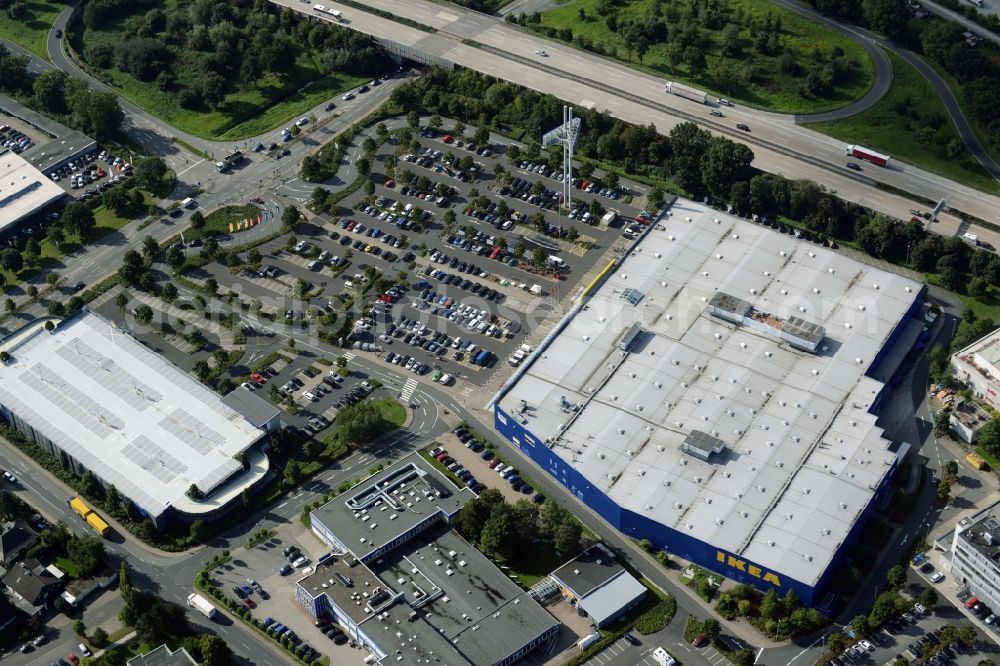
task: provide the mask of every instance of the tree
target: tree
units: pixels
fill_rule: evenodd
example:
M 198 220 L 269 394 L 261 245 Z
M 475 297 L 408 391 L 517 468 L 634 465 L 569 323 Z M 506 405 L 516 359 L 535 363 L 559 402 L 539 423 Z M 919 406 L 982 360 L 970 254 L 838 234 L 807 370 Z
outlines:
M 105 630 L 98 626 L 93 632 L 91 638 L 91 643 L 96 647 L 105 647 L 108 643 L 108 636 Z
M 52 114 L 63 114 L 66 110 L 65 84 L 68 76 L 60 70 L 47 70 L 36 77 L 32 85 L 33 94 L 36 102 L 42 109 Z
M 282 229 L 291 231 L 301 218 L 301 214 L 296 206 L 290 205 L 282 211 L 281 222 Z
M 977 443 L 987 451 L 995 455 L 1000 453 L 1000 418 L 993 418 L 982 426 L 977 436 Z
M 165 261 L 172 269 L 178 269 L 183 266 L 186 260 L 186 256 L 181 248 L 172 245 L 166 252 Z
M 86 631 L 86 626 L 82 620 L 76 620 L 73 624 L 73 630 L 77 635 L 81 637 L 85 637 Z
M 580 547 L 580 539 L 582 535 L 582 525 L 576 520 L 570 516 L 569 519 L 557 526 L 553 539 L 553 544 L 558 551 L 568 556 L 576 554 Z
M 99 537 L 86 535 L 78 536 L 73 534 L 67 543 L 67 556 L 76 566 L 81 576 L 86 576 L 99 568 L 105 554 L 103 542 Z
M 66 314 L 66 310 L 64 304 L 58 301 L 53 300 L 49 302 L 47 309 L 49 315 L 55 317 L 64 317 Z
M 201 635 L 198 641 L 198 647 L 201 653 L 201 658 L 200 663 L 206 666 L 229 666 L 233 660 L 233 653 L 224 640 L 216 635 L 206 633 Z
M 152 259 L 159 253 L 160 249 L 159 243 L 150 235 L 146 235 L 142 242 L 142 254 L 148 259 Z
M 672 173 L 680 186 L 689 191 L 696 192 L 702 190 L 702 176 L 701 161 L 709 146 L 711 139 L 710 133 L 706 130 L 702 130 L 694 122 L 683 122 L 675 126 L 669 133 L 672 152 L 669 165 Z
M 902 565 L 898 564 L 889 569 L 886 573 L 886 581 L 890 588 L 895 589 L 901 588 L 906 582 L 906 571 Z
M 779 604 L 778 594 L 774 588 L 769 588 L 765 593 L 760 602 L 760 616 L 766 620 L 774 620 L 778 618 Z
M 211 528 L 202 520 L 199 519 L 192 522 L 189 527 L 189 537 L 192 543 L 203 543 L 209 539 L 212 533 Z
M 723 198 L 729 194 L 734 183 L 749 180 L 754 153 L 744 144 L 734 142 L 724 137 L 713 137 L 701 159 L 701 179 L 708 190 L 714 197 Z
M 721 632 L 721 626 L 717 619 L 709 618 L 702 622 L 701 633 L 710 641 L 715 641 L 719 636 Z
M 531 256 L 531 263 L 536 266 L 540 267 L 544 265 L 548 255 L 542 248 L 535 248 Z
M 302 476 L 302 464 L 296 460 L 292 460 L 287 463 L 283 473 L 283 480 L 286 485 L 293 486 L 301 480 Z
M 866 635 L 870 631 L 869 616 L 859 614 L 852 619 L 850 623 L 850 627 L 856 636 Z
M 219 286 L 217 279 L 213 277 L 208 277 L 205 281 L 204 287 L 205 291 L 214 296 L 218 293 Z
M 161 643 L 166 635 L 182 635 L 187 632 L 188 625 L 184 610 L 180 606 L 149 597 L 145 597 L 140 605 L 142 607 L 135 620 L 133 627 L 141 641 L 157 644 Z
M 8 247 L 0 251 L 0 266 L 13 273 L 20 271 L 23 266 L 23 261 L 20 253 L 14 248 Z
M 167 282 L 163 287 L 160 295 L 167 303 L 172 302 L 176 299 L 178 295 L 178 291 L 175 285 L 171 282 Z
M 191 228 L 197 230 L 201 229 L 205 226 L 206 220 L 205 216 L 200 211 L 196 210 L 190 217 L 189 220 Z
M 195 501 L 200 500 L 204 498 L 204 493 L 200 489 L 197 484 L 193 483 L 189 487 L 186 492 L 186 496 Z
M 133 182 L 140 188 L 147 191 L 155 193 L 163 193 L 164 186 L 167 182 L 166 177 L 169 171 L 165 162 L 159 156 L 151 156 L 137 158 L 133 165 L 134 169 Z
M 826 646 L 828 651 L 835 655 L 839 655 L 850 645 L 845 636 L 838 631 L 833 631 L 827 635 Z
M 900 40 L 906 37 L 910 15 L 906 0 L 862 0 L 862 7 L 865 19 L 869 27 L 891 39 Z
M 503 495 L 496 488 L 489 488 L 478 497 L 468 502 L 459 514 L 457 526 L 460 532 L 471 542 L 478 542 L 483 527 L 495 508 L 505 502 Z
M 409 111 L 406 117 L 407 119 L 407 125 L 411 130 L 415 130 L 419 128 L 420 122 L 418 113 L 415 111 Z
M 479 540 L 480 549 L 487 554 L 508 559 L 515 553 L 513 543 L 516 532 L 509 505 L 500 503 L 494 510 L 483 526 Z
M 924 587 L 921 591 L 917 598 L 922 605 L 929 610 L 933 609 L 938 604 L 938 593 L 933 587 Z
M 96 226 L 96 221 L 92 210 L 83 202 L 77 201 L 73 201 L 66 206 L 60 218 L 60 225 L 68 232 L 76 235 L 83 239 L 88 238 L 90 234 Z

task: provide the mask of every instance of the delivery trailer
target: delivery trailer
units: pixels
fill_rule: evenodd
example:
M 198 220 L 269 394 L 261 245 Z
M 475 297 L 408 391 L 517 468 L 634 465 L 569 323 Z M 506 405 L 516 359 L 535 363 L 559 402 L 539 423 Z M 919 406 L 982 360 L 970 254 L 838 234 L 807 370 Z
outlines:
M 872 150 L 856 145 L 846 145 L 846 155 L 864 160 L 881 167 L 887 167 L 890 160 L 890 156 L 882 154 Z
M 706 93 L 693 89 L 684 87 L 675 82 L 667 82 L 665 85 L 665 92 L 669 93 L 703 104 L 707 104 L 708 98 Z

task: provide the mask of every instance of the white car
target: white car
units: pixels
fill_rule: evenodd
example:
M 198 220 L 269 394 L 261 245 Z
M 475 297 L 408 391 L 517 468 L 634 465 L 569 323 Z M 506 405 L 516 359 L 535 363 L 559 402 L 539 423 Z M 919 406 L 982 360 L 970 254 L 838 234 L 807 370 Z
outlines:
M 303 118 L 298 119 L 295 124 L 300 127 L 303 126 L 308 123 L 308 119 L 305 117 L 301 117 Z
M 936 570 L 930 577 L 930 581 L 933 583 L 937 583 L 944 579 L 944 575 Z
M 319 397 L 314 393 L 310 391 L 304 393 L 303 396 L 309 400 L 314 402 L 318 401 Z
M 533 52 L 537 55 L 542 57 L 546 57 L 549 55 L 542 49 L 537 49 Z
M 3 478 L 7 480 L 8 482 L 12 483 L 16 483 L 16 479 L 15 476 L 8 471 L 4 471 L 3 474 Z
M 869 652 L 874 651 L 874 647 L 872 643 L 867 640 L 861 640 L 857 645 Z
M 452 383 L 453 379 L 452 375 L 448 374 L 444 374 L 439 378 L 438 382 L 443 385 L 449 385 Z
M 310 561 L 305 556 L 301 556 L 293 561 L 292 564 L 293 568 L 298 568 L 304 565 Z
M 348 92 L 341 98 L 345 101 L 350 100 L 354 98 L 354 94 L 352 92 Z

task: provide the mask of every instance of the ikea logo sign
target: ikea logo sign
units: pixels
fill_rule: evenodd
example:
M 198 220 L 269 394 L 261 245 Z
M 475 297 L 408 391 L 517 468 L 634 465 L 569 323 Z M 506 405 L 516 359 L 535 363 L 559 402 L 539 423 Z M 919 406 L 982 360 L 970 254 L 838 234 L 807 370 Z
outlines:
M 781 587 L 780 578 L 774 573 L 761 568 L 720 550 L 717 550 L 717 561 L 726 565 L 731 568 L 743 573 L 745 573 L 769 583 L 777 587 Z

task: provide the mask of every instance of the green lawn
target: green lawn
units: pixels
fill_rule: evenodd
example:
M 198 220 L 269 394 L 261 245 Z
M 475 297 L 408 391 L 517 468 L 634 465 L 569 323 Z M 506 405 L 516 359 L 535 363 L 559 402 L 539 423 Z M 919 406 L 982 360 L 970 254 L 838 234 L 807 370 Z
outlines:
M 704 50 L 707 62 L 705 71 L 695 74 L 685 65 L 673 69 L 669 64 L 667 43 L 652 44 L 641 63 L 635 53 L 626 51 L 626 42 L 621 33 L 609 29 L 605 18 L 595 11 L 600 0 L 571 0 L 555 9 L 542 13 L 542 26 L 572 29 L 574 35 L 582 35 L 594 43 L 613 50 L 612 56 L 667 78 L 673 79 L 754 107 L 790 113 L 809 113 L 839 108 L 863 96 L 874 83 L 874 66 L 860 46 L 824 26 L 763 0 L 732 0 L 727 5 L 730 19 L 741 26 L 739 45 L 744 59 L 722 57 L 721 30 L 701 30 L 702 38 L 709 44 Z M 781 73 L 778 55 L 763 55 L 754 49 L 752 32 L 746 28 L 752 18 L 759 20 L 769 15 L 781 20 L 780 45 L 793 53 L 802 71 L 796 76 Z M 808 71 L 820 71 L 838 46 L 852 63 L 849 73 L 827 96 L 814 98 L 802 96 L 800 88 Z M 620 4 L 617 18 L 619 25 L 633 18 L 640 18 L 664 5 L 653 0 L 626 0 Z M 757 70 L 749 81 L 746 66 L 751 57 Z M 578 11 L 584 9 L 587 19 L 581 22 Z M 667 22 L 675 5 L 666 10 Z
M 66 557 L 57 557 L 55 563 L 56 567 L 63 571 L 71 579 L 76 579 L 79 575 L 79 570 L 75 563 Z
M 405 407 L 393 398 L 386 397 L 375 401 L 374 405 L 381 411 L 382 417 L 396 428 L 400 427 L 404 424 L 406 417 Z
M 887 95 L 867 111 L 842 120 L 819 123 L 808 123 L 808 127 L 850 143 L 861 144 L 941 175 L 993 194 L 1000 194 L 1000 184 L 990 177 L 962 143 L 941 102 L 930 83 L 914 68 L 897 56 L 889 54 L 893 68 L 893 82 Z M 949 156 L 949 144 L 953 144 L 952 150 L 958 150 L 957 156 Z M 878 169 L 874 165 L 864 169 Z
M 227 206 L 217 209 L 206 216 L 205 226 L 200 229 L 191 229 L 185 235 L 188 240 L 201 237 L 230 234 L 229 223 L 235 224 L 249 218 L 255 218 L 262 212 L 255 205 Z
M 67 5 L 50 0 L 27 0 L 24 4 L 26 17 L 17 20 L 11 19 L 6 11 L 0 12 L 0 36 L 29 50 L 48 62 L 48 55 L 46 45 L 47 36 L 56 18 Z

